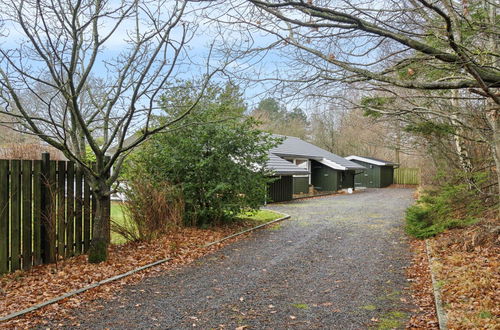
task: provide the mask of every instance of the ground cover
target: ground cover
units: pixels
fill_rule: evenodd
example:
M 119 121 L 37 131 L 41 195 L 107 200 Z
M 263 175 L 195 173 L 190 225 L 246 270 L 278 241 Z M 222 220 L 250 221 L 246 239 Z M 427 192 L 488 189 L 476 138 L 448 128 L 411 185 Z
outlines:
M 181 228 L 170 233 L 151 243 L 135 242 L 111 246 L 109 260 L 99 264 L 88 264 L 85 256 L 80 256 L 60 261 L 56 264 L 38 266 L 29 271 L 20 271 L 0 277 L 0 316 L 4 316 L 88 285 L 164 258 L 171 257 L 172 261 L 112 283 L 91 290 L 83 294 L 75 296 L 13 320 L 0 324 L 0 327 L 32 327 L 36 325 L 43 325 L 44 320 L 55 320 L 67 318 L 72 308 L 77 308 L 85 302 L 99 298 L 108 298 L 117 292 L 125 284 L 139 281 L 148 274 L 156 274 L 167 269 L 171 269 L 183 264 L 189 263 L 198 258 L 240 238 L 238 237 L 207 248 L 200 248 L 205 244 L 218 240 L 226 236 L 261 223 L 264 219 L 279 218 L 281 214 L 267 211 L 246 216 L 239 220 L 225 226 L 206 229 L 192 228 Z M 112 207 L 112 216 L 119 216 L 118 205 L 114 203 Z
M 451 230 L 430 240 L 432 253 L 436 261 L 434 269 L 441 290 L 443 303 L 449 329 L 498 329 L 500 325 L 500 226 L 499 220 L 483 220 L 482 222 L 468 228 Z

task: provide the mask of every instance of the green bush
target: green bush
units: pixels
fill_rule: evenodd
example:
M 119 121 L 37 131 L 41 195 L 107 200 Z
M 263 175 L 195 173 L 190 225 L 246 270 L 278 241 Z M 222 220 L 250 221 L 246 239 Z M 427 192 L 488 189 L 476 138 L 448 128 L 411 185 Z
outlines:
M 484 211 L 484 207 L 478 197 L 475 191 L 470 190 L 467 184 L 448 184 L 436 189 L 424 191 L 416 204 L 408 208 L 406 212 L 406 224 L 405 229 L 408 234 L 419 239 L 425 239 L 436 235 L 447 229 L 467 226 L 477 222 L 477 216 Z
M 278 139 L 258 130 L 256 121 L 251 118 L 244 119 L 241 96 L 234 86 L 210 86 L 205 96 L 199 101 L 191 114 L 183 120 L 183 125 L 154 136 L 130 157 L 124 175 L 127 179 L 137 177 L 148 178 L 152 183 L 169 182 L 182 192 L 184 204 L 184 224 L 203 227 L 230 221 L 237 215 L 244 211 L 257 209 L 264 203 L 267 189 L 267 183 L 271 180 L 265 167 L 268 157 L 268 150 L 278 143 Z M 185 109 L 195 101 L 190 94 L 190 84 L 184 88 L 179 90 L 177 94 L 164 96 L 162 103 L 165 113 L 158 117 L 159 121 L 177 117 L 179 109 Z

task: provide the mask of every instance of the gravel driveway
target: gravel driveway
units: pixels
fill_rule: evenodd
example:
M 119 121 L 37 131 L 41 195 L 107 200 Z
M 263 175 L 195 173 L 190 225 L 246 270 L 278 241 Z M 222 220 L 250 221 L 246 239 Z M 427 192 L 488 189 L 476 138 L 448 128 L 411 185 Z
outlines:
M 409 253 L 402 229 L 404 210 L 413 202 L 411 189 L 381 189 L 370 189 L 351 195 L 341 195 L 270 205 L 269 209 L 291 214 L 292 218 L 270 228 L 259 231 L 247 238 L 230 245 L 183 268 L 157 277 L 148 278 L 139 284 L 126 288 L 118 299 L 101 303 L 104 307 L 103 311 L 93 312 L 80 309 L 77 316 L 84 328 L 148 328 L 179 329 L 196 327 L 203 329 L 289 329 L 321 328 L 326 329 L 403 328 L 412 306 L 408 302 L 407 285 L 403 268 L 409 264 Z

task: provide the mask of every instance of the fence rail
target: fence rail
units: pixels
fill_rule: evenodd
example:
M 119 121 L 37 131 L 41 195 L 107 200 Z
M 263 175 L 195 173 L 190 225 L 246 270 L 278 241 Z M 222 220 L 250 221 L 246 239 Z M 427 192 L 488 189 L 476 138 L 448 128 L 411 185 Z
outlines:
M 418 168 L 396 168 L 394 171 L 394 184 L 397 184 L 416 185 L 420 184 L 420 169 Z
M 41 160 L 10 160 L 0 159 L 0 274 L 11 272 L 21 269 L 26 270 L 36 265 L 55 262 L 56 260 L 86 253 L 90 245 L 92 225 L 95 209 L 90 186 L 88 182 L 77 168 L 73 162 L 50 160 L 48 153 L 44 153 Z

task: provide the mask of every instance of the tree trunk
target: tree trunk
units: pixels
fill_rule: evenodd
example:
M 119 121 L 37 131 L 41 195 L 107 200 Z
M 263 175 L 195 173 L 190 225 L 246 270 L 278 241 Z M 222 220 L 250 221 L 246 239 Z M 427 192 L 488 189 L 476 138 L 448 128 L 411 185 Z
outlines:
M 88 261 L 91 263 L 99 263 L 107 260 L 108 256 L 108 247 L 110 243 L 110 233 L 109 202 L 110 188 L 106 184 L 106 178 L 97 178 L 98 182 L 95 186 L 99 187 L 93 191 L 94 198 L 96 205 L 95 216 L 93 220 L 92 233 L 92 239 L 88 254 Z
M 465 131 L 462 124 L 460 123 L 456 112 L 458 111 L 459 107 L 459 94 L 457 90 L 453 90 L 451 103 L 453 108 L 452 110 L 451 121 L 456 130 L 453 136 L 455 146 L 455 150 L 458 157 L 459 162 L 462 169 L 465 173 L 467 182 L 470 190 L 474 189 L 475 182 L 472 176 L 473 171 L 473 167 L 468 149 L 464 139 Z
M 497 198 L 500 199 L 500 111 L 498 106 L 492 102 L 490 102 L 490 106 L 486 114 L 487 119 L 490 126 L 492 130 L 492 140 L 490 143 L 490 145 L 495 163 L 495 167 L 497 178 L 497 191 Z M 500 216 L 500 202 L 497 210 Z

